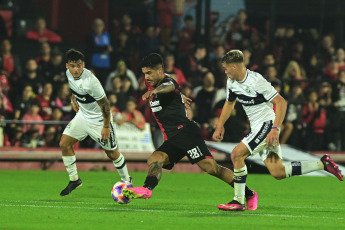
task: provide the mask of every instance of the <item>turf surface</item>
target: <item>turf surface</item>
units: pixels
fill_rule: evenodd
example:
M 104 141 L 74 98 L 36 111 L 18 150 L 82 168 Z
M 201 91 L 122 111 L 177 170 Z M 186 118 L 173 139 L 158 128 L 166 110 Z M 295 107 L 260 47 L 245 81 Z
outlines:
M 0 229 L 148 229 L 249 229 L 254 230 L 265 229 L 345 229 L 345 182 L 340 182 L 334 177 L 295 177 L 281 181 L 277 181 L 268 175 L 261 175 L 249 174 L 247 181 L 249 186 L 257 191 L 259 195 L 259 207 L 257 211 L 234 212 L 221 211 L 217 209 L 216 204 L 229 202 L 233 196 L 233 189 L 221 181 L 208 175 L 202 174 L 164 173 L 160 183 L 149 200 L 135 200 L 126 205 L 121 205 L 114 202 L 111 197 L 110 192 L 112 186 L 119 178 L 115 172 L 79 172 L 84 185 L 65 198 L 59 196 L 60 191 L 68 184 L 67 172 L 41 171 L 0 171 Z M 135 172 L 131 173 L 135 181 L 135 186 L 141 186 L 147 173 Z

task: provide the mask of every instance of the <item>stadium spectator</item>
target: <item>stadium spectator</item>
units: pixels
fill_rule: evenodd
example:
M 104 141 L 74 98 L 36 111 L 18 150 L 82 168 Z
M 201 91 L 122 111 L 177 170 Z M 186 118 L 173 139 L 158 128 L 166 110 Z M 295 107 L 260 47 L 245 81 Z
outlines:
M 280 143 L 284 144 L 285 143 L 289 143 L 294 146 L 302 148 L 303 144 L 302 143 L 302 134 L 303 130 L 302 117 L 302 110 L 304 103 L 304 99 L 303 90 L 301 84 L 297 83 L 293 85 L 292 89 L 287 96 L 287 99 L 288 103 L 285 121 L 285 124 L 289 124 L 291 123 L 293 125 L 292 132 L 289 136 L 288 133 L 287 133 L 283 135 L 281 134 L 280 138 Z
M 194 49 L 195 43 L 195 34 L 196 30 L 193 24 L 194 22 L 194 20 L 192 16 L 190 15 L 186 15 L 184 18 L 184 22 L 185 26 L 179 31 L 179 40 L 178 49 L 179 53 L 184 55 L 188 55 L 192 54 L 189 52 Z
M 44 134 L 44 147 L 58 147 L 59 141 L 61 137 L 61 133 L 59 136 L 58 134 L 60 133 L 56 131 L 55 126 L 46 126 L 46 128 Z
M 173 54 L 169 54 L 165 56 L 164 61 L 165 73 L 169 74 L 169 76 L 173 78 L 181 87 L 187 82 L 183 73 L 179 68 L 175 67 L 175 59 Z
M 306 127 L 305 142 L 305 149 L 314 151 L 317 150 L 324 150 L 325 148 L 324 137 L 325 129 L 327 118 L 327 113 L 325 109 L 321 107 L 318 101 L 318 96 L 316 90 L 310 90 L 307 95 L 307 100 L 303 107 L 302 120 Z
M 134 98 L 130 98 L 127 102 L 125 111 L 122 113 L 125 122 L 128 122 L 132 124 L 138 128 L 138 129 L 143 130 L 145 129 L 145 119 L 142 113 L 138 110 L 136 110 L 137 104 L 135 99 Z
M 215 81 L 214 76 L 211 72 L 208 72 L 204 74 L 203 80 L 203 84 L 200 90 L 196 95 L 195 103 L 196 105 L 196 116 L 195 120 L 201 124 L 202 126 L 206 123 L 208 123 L 210 118 L 212 117 L 213 109 L 213 104 L 217 90 L 214 86 Z
M 113 117 L 113 121 L 119 125 L 122 125 L 125 121 L 123 116 L 121 112 L 117 107 L 117 97 L 115 93 L 111 93 L 107 95 L 110 105 L 110 109 L 112 113 Z
M 32 58 L 31 58 L 27 60 L 26 65 L 25 71 L 21 81 L 19 87 L 16 87 L 17 90 L 21 90 L 25 85 L 29 85 L 32 87 L 33 91 L 36 95 L 40 93 L 41 92 L 44 80 L 42 76 L 38 71 L 38 66 L 36 61 Z
M 99 79 L 102 85 L 104 84 L 110 67 L 111 67 L 111 58 L 110 54 L 112 53 L 113 49 L 110 37 L 107 31 L 105 31 L 105 26 L 103 20 L 97 17 L 93 22 L 92 27 L 92 32 L 88 35 L 86 43 L 87 50 L 88 54 L 91 58 L 90 63 L 91 66 L 94 70 L 98 79 Z
M 63 115 L 62 119 L 65 120 L 70 120 L 72 117 L 74 113 L 71 105 L 70 102 L 71 93 L 70 88 L 68 83 L 63 83 L 58 90 L 57 96 L 53 104 L 57 107 L 60 108 L 63 113 Z
M 32 125 L 29 130 L 24 133 L 21 139 L 21 145 L 22 147 L 31 148 L 43 147 L 44 145 L 44 140 L 43 136 L 39 134 L 39 130 L 34 128 Z
M 332 60 L 332 58 L 335 54 L 334 42 L 334 38 L 332 35 L 328 34 L 328 35 L 323 36 L 322 41 L 321 53 L 321 57 L 323 61 L 323 63 L 327 64 L 328 63 Z
M 196 46 L 196 47 L 193 54 L 185 57 L 180 61 L 181 65 L 181 68 L 186 77 L 187 82 L 191 84 L 194 87 L 201 85 L 202 81 L 202 74 L 203 74 L 209 71 L 208 66 L 207 55 L 207 51 L 205 46 L 201 44 L 200 44 Z
M 42 42 L 40 45 L 40 56 L 36 57 L 35 60 L 38 65 L 39 70 L 44 76 L 45 74 L 45 72 L 49 70 L 49 63 L 51 59 L 51 48 L 48 42 Z
M 275 66 L 274 65 L 270 65 L 266 67 L 265 75 L 263 76 L 266 76 L 267 81 L 271 82 L 271 83 L 275 82 L 276 83 L 280 86 L 282 86 L 282 82 L 278 77 L 278 72 Z
M 59 35 L 52 31 L 47 29 L 46 26 L 46 22 L 44 18 L 40 17 L 36 19 L 35 27 L 36 28 L 27 32 L 26 37 L 28 39 L 37 41 L 41 43 L 45 42 L 49 42 L 54 43 L 63 41 L 62 40 L 62 39 Z
M 335 56 L 339 66 L 339 69 L 345 69 L 345 50 L 343 48 L 339 48 L 336 52 Z
M 311 80 L 319 80 L 323 78 L 322 63 L 320 63 L 320 61 L 317 55 L 315 54 L 314 54 L 308 59 L 310 60 L 306 60 L 306 76 Z
M 339 151 L 345 151 L 345 128 L 344 130 L 345 124 L 345 70 L 341 70 L 339 73 L 339 80 L 334 83 L 332 92 L 333 110 L 332 116 L 330 124 L 331 134 L 333 134 L 331 137 L 333 147 L 329 149 L 335 149 Z
M 250 37 L 251 31 L 252 29 L 246 21 L 247 21 L 247 15 L 245 11 L 246 10 L 239 10 L 236 16 L 233 21 L 232 19 L 230 22 L 230 28 L 229 32 L 226 36 L 226 40 L 227 44 L 225 48 L 228 49 L 243 48 L 239 46 L 243 40 L 251 38 Z
M 113 33 L 113 37 L 117 40 L 122 32 L 127 35 L 128 35 L 128 39 L 130 44 L 137 44 L 137 40 L 139 39 L 139 35 L 141 34 L 141 29 L 137 26 L 132 24 L 132 19 L 130 15 L 128 14 L 124 14 L 121 19 L 121 23 L 120 23 L 116 20 L 113 21 L 114 25 Z M 137 48 L 135 45 L 133 48 Z
M 336 59 L 335 57 L 332 57 L 330 61 L 326 66 L 324 72 L 327 81 L 328 80 L 338 80 L 339 76 L 338 77 L 339 71 L 339 64 Z
M 128 68 L 124 60 L 119 60 L 116 66 L 117 66 L 116 70 L 110 73 L 107 78 L 105 85 L 105 91 L 111 91 L 112 85 L 111 87 L 111 83 L 112 79 L 116 76 L 119 76 L 122 81 L 126 80 L 124 79 L 129 79 L 131 82 L 131 86 L 133 89 L 134 90 L 138 90 L 139 84 L 137 79 L 133 71 Z
M 21 97 L 16 97 L 16 99 L 14 105 L 14 120 L 21 120 L 24 115 L 28 110 L 33 101 L 33 96 L 34 94 L 31 85 L 25 85 L 21 93 Z
M 173 2 L 170 0 L 157 0 L 157 5 L 156 5 L 159 16 L 159 20 L 160 36 L 162 41 L 164 45 L 169 46 L 170 44 L 170 40 L 172 29 L 173 6 Z
M 33 100 L 30 105 L 29 109 L 24 115 L 22 119 L 24 121 L 37 121 L 39 122 L 44 120 L 42 118 L 39 114 L 40 108 L 39 103 L 35 100 Z M 37 130 L 39 135 L 43 135 L 44 129 L 44 125 L 42 124 L 24 124 L 23 127 L 23 132 L 24 134 L 30 130 L 30 131 Z
M 221 65 L 221 57 L 225 54 L 225 50 L 223 46 L 224 45 L 217 45 L 210 54 L 209 56 L 210 60 L 209 62 L 210 64 L 210 71 L 214 74 L 215 78 L 215 86 L 218 88 L 223 88 L 225 85 L 226 80 L 226 76 L 224 73 L 224 71 Z
M 7 39 L 3 39 L 1 43 L 0 67 L 0 73 L 1 75 L 5 75 L 10 81 L 12 85 L 16 82 L 22 74 L 22 70 L 20 61 L 18 57 L 11 52 L 12 48 L 11 40 Z
M 21 145 L 21 141 L 23 134 L 23 126 L 21 125 L 16 125 L 11 131 L 10 133 L 6 133 L 4 136 L 4 146 L 11 147 L 20 147 Z
M 0 81 L 0 95 L 3 113 L 5 116 L 6 117 L 12 117 L 13 113 L 13 107 L 11 102 L 9 98 L 3 90 L 2 84 Z
M 157 52 L 162 44 L 162 43 L 159 37 L 157 36 L 156 29 L 155 27 L 151 25 L 146 28 L 145 33 L 141 35 L 140 40 L 139 47 L 141 56 L 145 56 L 147 54 L 151 52 Z
M 110 91 L 106 91 L 108 95 L 110 93 L 115 93 L 117 97 L 117 106 L 120 111 L 122 111 L 125 109 L 127 100 L 128 100 L 128 96 L 127 93 L 123 92 L 123 82 L 120 77 L 121 76 L 115 76 L 111 81 L 111 89 Z
M 44 74 L 44 78 L 48 81 L 52 83 L 54 87 L 59 88 L 60 86 L 61 85 L 67 81 L 66 79 L 67 79 L 65 74 L 66 70 L 65 63 L 63 63 L 63 59 L 61 51 L 58 49 L 53 49 L 51 53 L 51 58 L 46 71 Z
M 56 105 L 52 97 L 53 89 L 53 87 L 51 83 L 47 82 L 43 85 L 42 93 L 36 96 L 36 100 L 39 102 L 40 108 L 39 114 L 42 118 L 44 120 L 51 120 L 52 112 L 52 106 Z

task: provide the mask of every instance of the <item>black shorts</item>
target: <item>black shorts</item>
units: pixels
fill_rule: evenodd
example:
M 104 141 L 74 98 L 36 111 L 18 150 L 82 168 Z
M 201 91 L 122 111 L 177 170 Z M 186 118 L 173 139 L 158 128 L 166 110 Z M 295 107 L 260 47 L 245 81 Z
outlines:
M 204 140 L 200 129 L 195 122 L 191 122 L 181 130 L 178 134 L 167 140 L 155 151 L 160 151 L 165 153 L 168 155 L 170 164 L 162 166 L 166 169 L 172 169 L 176 163 L 177 163 L 185 156 L 187 156 L 189 160 L 192 164 L 196 163 L 206 158 L 213 158 L 212 154 L 211 154 L 206 145 Z

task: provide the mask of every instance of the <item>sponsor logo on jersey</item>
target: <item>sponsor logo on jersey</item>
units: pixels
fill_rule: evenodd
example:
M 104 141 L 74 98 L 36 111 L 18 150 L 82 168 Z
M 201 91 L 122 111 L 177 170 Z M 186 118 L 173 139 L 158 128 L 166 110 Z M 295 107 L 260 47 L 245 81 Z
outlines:
M 157 112 L 162 110 L 162 106 L 160 106 L 160 101 L 158 100 L 154 101 L 150 101 L 150 104 L 152 112 Z
M 246 101 L 247 100 L 243 100 L 239 98 L 237 98 L 238 101 L 243 104 L 248 104 L 246 105 L 251 104 L 255 104 L 255 100 L 253 99 Z

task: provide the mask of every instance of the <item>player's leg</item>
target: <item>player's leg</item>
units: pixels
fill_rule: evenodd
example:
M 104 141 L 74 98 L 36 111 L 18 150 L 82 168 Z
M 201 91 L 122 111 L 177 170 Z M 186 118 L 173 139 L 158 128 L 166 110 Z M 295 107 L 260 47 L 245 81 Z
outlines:
M 234 172 L 231 170 L 218 164 L 215 160 L 210 158 L 206 158 L 198 162 L 197 163 L 198 166 L 204 171 L 211 175 L 216 177 L 220 179 L 226 183 L 232 185 L 230 186 L 234 187 Z M 245 196 L 248 210 L 256 210 L 258 205 L 258 197 L 257 193 L 253 190 L 251 190 L 246 184 L 245 189 Z
M 131 199 L 136 198 L 142 198 L 146 199 L 150 198 L 152 194 L 152 190 L 157 186 L 160 179 L 161 179 L 162 173 L 162 169 L 164 165 L 168 165 L 170 164 L 168 155 L 164 152 L 160 151 L 155 151 L 149 158 L 147 162 L 149 167 L 148 172 L 148 174 L 142 187 L 137 187 L 124 189 L 123 192 L 124 196 L 125 196 Z
M 131 176 L 130 178 L 126 164 L 124 156 L 117 150 L 119 149 L 108 150 L 104 149 L 107 155 L 112 161 L 120 176 L 122 181 L 128 181 L 133 184 L 133 180 Z
M 85 128 L 85 122 L 81 116 L 78 113 L 66 127 L 61 138 L 59 145 L 62 151 L 62 158 L 67 171 L 69 175 L 70 179 L 69 183 L 65 189 L 61 191 L 60 195 L 63 196 L 70 194 L 73 190 L 81 186 L 82 182 L 77 173 L 76 160 L 75 154 L 73 149 L 73 145 L 77 142 L 84 139 L 87 135 Z
M 81 186 L 82 182 L 77 173 L 76 160 L 75 154 L 73 148 L 73 146 L 78 140 L 74 138 L 67 135 L 63 134 L 60 141 L 59 145 L 62 151 L 62 159 L 70 178 L 69 183 L 65 189 L 61 191 L 60 195 L 63 196 L 70 194 L 73 190 Z
M 250 154 L 250 152 L 247 147 L 243 142 L 240 142 L 234 149 L 231 154 L 231 158 L 234 166 L 234 185 L 235 195 L 233 200 L 227 204 L 219 205 L 218 206 L 219 209 L 229 211 L 244 211 L 245 209 L 244 200 L 245 196 L 245 192 L 247 173 L 247 168 L 244 161 Z
M 324 170 L 336 176 L 339 180 L 343 181 L 343 177 L 340 171 L 332 159 L 328 155 L 324 155 L 320 160 L 312 161 L 296 161 L 287 163 L 284 165 L 280 156 L 275 153 L 270 153 L 264 161 L 268 169 L 272 176 L 279 180 L 293 176 L 303 175 L 313 171 Z
M 117 148 L 115 130 L 113 122 L 111 120 L 110 125 L 110 136 L 108 140 L 103 140 L 101 136 L 101 132 L 103 127 L 103 125 L 91 125 L 87 128 L 87 132 L 90 137 L 94 140 L 102 147 L 109 158 L 110 159 L 111 159 L 121 178 L 121 180 L 128 181 L 132 183 L 132 179 L 129 175 L 124 156 L 119 152 Z

